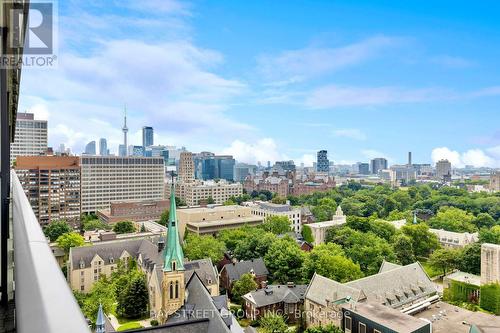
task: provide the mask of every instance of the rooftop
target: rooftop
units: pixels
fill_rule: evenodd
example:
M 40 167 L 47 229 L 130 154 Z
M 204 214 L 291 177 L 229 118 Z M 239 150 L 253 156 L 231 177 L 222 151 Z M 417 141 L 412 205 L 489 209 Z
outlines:
M 478 286 L 482 285 L 481 284 L 481 276 L 459 271 L 453 273 L 446 276 L 445 279 L 448 279 L 460 282 L 462 282 Z
M 290 303 L 298 303 L 303 301 L 308 285 L 295 285 L 291 286 L 283 285 L 269 285 L 265 288 L 252 291 L 244 295 L 243 298 L 249 301 L 254 304 L 258 307 L 261 307 L 281 302 Z

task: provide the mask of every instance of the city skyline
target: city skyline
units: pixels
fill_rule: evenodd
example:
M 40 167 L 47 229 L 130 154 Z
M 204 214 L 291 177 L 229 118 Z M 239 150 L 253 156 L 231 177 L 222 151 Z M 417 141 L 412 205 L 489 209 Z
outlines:
M 498 24 L 494 19 L 498 6 L 468 8 L 447 2 L 432 10 L 427 3 L 416 6 L 411 3 L 375 7 L 363 1 L 355 5 L 321 2 L 312 8 L 301 2 L 287 5 L 286 11 L 279 5 L 266 5 L 266 15 L 260 10 L 263 3 L 231 4 L 168 1 L 140 7 L 129 1 L 118 7 L 112 3 L 100 4 L 74 1 L 60 4 L 60 59 L 58 72 L 27 69 L 24 74 L 20 108 L 49 120 L 49 145 L 57 147 L 61 142 L 80 153 L 87 142 L 106 137 L 112 153 L 116 153 L 122 138 L 121 127 L 123 104 L 128 105 L 129 141 L 140 146 L 143 126 L 152 124 L 155 129 L 154 141 L 159 144 L 185 146 L 192 151 L 212 151 L 218 154 L 233 154 L 238 161 L 251 163 L 291 159 L 311 165 L 318 150 L 329 150 L 329 159 L 339 163 L 353 163 L 383 156 L 392 164 L 406 162 L 406 151 L 413 150 L 415 163 L 433 163 L 442 158 L 448 158 L 454 166 L 500 166 L 500 144 L 497 109 L 500 93 L 495 57 L 500 51 L 495 30 Z M 88 28 L 90 38 L 82 39 L 75 31 Z M 149 63 L 155 63 L 154 71 L 147 68 Z M 108 68 L 96 73 L 94 68 Z M 139 73 L 136 65 L 144 69 Z

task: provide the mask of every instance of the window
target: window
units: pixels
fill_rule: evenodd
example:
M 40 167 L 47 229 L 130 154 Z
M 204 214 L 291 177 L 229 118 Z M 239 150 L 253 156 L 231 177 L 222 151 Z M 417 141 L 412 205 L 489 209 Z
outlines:
M 81 285 L 81 291 L 84 291 L 84 285 Z
M 358 326 L 358 332 L 361 333 L 366 333 L 366 326 L 365 324 L 360 322 Z
M 170 282 L 169 285 L 169 298 L 172 299 L 174 298 L 174 291 L 173 282 Z
M 345 324 L 344 322 L 345 327 L 345 331 L 348 332 L 350 332 L 352 328 L 352 321 L 351 317 L 347 316 L 345 318 Z
M 175 271 L 176 269 L 176 261 L 172 261 L 172 270 Z
M 179 283 L 177 280 L 175 283 L 175 298 L 178 299 L 179 297 Z

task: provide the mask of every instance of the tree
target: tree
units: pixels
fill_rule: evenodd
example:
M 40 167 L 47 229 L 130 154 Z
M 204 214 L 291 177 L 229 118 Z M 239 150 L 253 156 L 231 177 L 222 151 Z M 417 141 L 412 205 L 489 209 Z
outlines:
M 206 258 L 210 258 L 214 264 L 219 262 L 223 257 L 225 250 L 226 252 L 225 244 L 221 241 L 217 239 L 210 235 L 201 236 L 194 234 L 189 234 L 186 238 L 184 249 L 184 255 L 191 260 L 196 260 Z
M 407 265 L 412 263 L 416 261 L 413 249 L 412 241 L 410 237 L 409 237 L 404 234 L 398 234 L 394 239 L 393 246 L 398 262 L 402 265 Z
M 77 299 L 81 305 L 82 312 L 84 313 L 85 317 L 95 324 L 96 319 L 99 306 L 99 304 L 102 304 L 103 310 L 106 313 L 110 313 L 113 309 L 115 301 L 114 292 L 110 280 L 103 276 L 98 281 L 94 283 L 88 295 L 78 295 Z
M 385 239 L 386 241 L 390 241 L 396 233 L 396 229 L 394 225 L 383 220 L 377 219 L 369 222 L 370 227 L 370 231 L 371 231 L 376 235 L 381 238 Z
M 449 207 L 445 206 L 440 208 L 436 216 L 431 218 L 429 221 L 430 226 L 437 229 L 443 229 L 448 231 L 461 232 L 473 232 L 477 230 L 477 229 L 472 222 L 474 219 L 473 215 L 459 208 L 453 207 Z
M 270 272 L 273 281 L 280 283 L 294 282 L 298 283 L 303 281 L 304 271 L 304 263 L 306 256 L 294 240 L 289 237 L 284 237 L 286 238 L 276 240 L 270 247 L 264 258 L 266 265 Z
M 207 199 L 207 204 L 215 204 L 215 199 L 214 201 L 213 197 L 209 196 Z
M 302 236 L 307 243 L 313 244 L 314 242 L 314 237 L 312 234 L 311 228 L 309 226 L 305 225 L 303 225 L 302 228 L 302 233 L 301 231 Z
M 456 260 L 458 256 L 458 250 L 454 249 L 442 248 L 443 249 L 438 249 L 431 254 L 428 261 L 429 265 L 437 269 L 441 269 L 443 272 L 443 276 L 445 276 L 447 271 L 448 270 L 456 267 Z
M 113 227 L 113 231 L 117 233 L 118 234 L 132 233 L 136 231 L 136 229 L 134 223 L 131 221 L 119 221 L 121 222 L 117 222 Z
M 331 198 L 322 198 L 317 201 L 317 205 L 313 207 L 312 207 L 311 211 L 316 218 L 317 221 L 326 221 L 331 220 L 332 216 L 333 216 L 336 210 L 337 206 L 336 202 Z
M 185 201 L 182 198 L 175 196 L 176 203 L 176 207 L 180 207 L 185 206 L 187 205 Z
M 266 231 L 271 232 L 276 235 L 283 234 L 290 231 L 291 229 L 291 223 L 288 217 L 286 216 L 281 216 L 275 215 L 277 216 L 269 216 L 265 218 L 264 223 L 260 226 Z
M 288 327 L 283 316 L 275 314 L 269 313 L 268 313 L 262 317 L 259 321 L 260 327 L 261 328 L 260 332 L 265 333 L 287 333 L 288 331 Z
M 240 279 L 234 282 L 231 290 L 232 300 L 232 301 L 236 303 L 240 303 L 241 301 L 241 296 L 242 296 L 251 291 L 257 289 L 258 285 L 255 280 L 253 275 L 249 273 L 248 273 L 241 275 Z
M 288 199 L 278 196 L 276 196 L 272 198 L 271 202 L 275 204 L 286 204 L 286 200 Z
M 169 212 L 169 211 L 167 208 L 166 210 L 162 212 L 159 222 L 159 224 L 161 224 L 165 226 L 168 226 Z
M 43 229 L 45 236 L 49 238 L 51 242 L 55 242 L 61 235 L 71 232 L 72 230 L 68 223 L 66 221 L 62 220 L 55 220 L 50 223 Z
M 321 326 L 311 327 L 305 330 L 304 333 L 343 333 L 343 330 L 331 324 L 326 326 Z
M 485 243 L 500 244 L 500 225 L 497 225 L 488 230 L 484 228 L 480 230 L 479 235 L 479 239 L 481 243 Z
M 340 245 L 329 243 L 327 244 L 322 244 L 313 248 L 305 262 L 306 279 L 309 279 L 316 273 L 339 282 L 344 283 L 363 277 L 361 270 L 359 265 L 354 263 L 351 259 L 346 258 L 345 254 Z
M 63 234 L 62 235 L 58 237 L 57 241 L 56 241 L 59 248 L 63 249 L 66 254 L 69 253 L 70 248 L 75 247 L 83 246 L 85 244 L 83 236 L 75 232 L 71 232 Z
M 267 254 L 271 246 L 277 239 L 276 235 L 270 232 L 266 232 L 262 229 L 258 228 L 251 228 L 252 230 L 245 238 L 238 242 L 234 250 L 234 256 L 240 260 L 249 260 L 254 258 L 263 257 Z
M 237 205 L 237 203 L 230 198 L 231 199 L 226 200 L 223 204 L 224 206 L 228 206 Z
M 428 227 L 425 223 L 420 223 L 415 225 L 404 225 L 401 229 L 402 232 L 411 239 L 413 252 L 416 257 L 428 257 L 431 252 L 439 247 L 439 241 L 436 235 L 430 232 Z
M 457 267 L 455 267 L 461 271 L 466 272 L 477 275 L 480 275 L 481 257 L 481 243 L 474 243 L 468 245 L 462 249 L 456 261 Z
M 144 273 L 136 271 L 123 293 L 121 293 L 117 299 L 117 314 L 126 318 L 140 318 L 148 313 L 148 303 L 149 305 L 148 289 L 146 283 L 146 278 Z
M 239 242 L 246 238 L 253 228 L 247 226 L 239 228 L 231 229 L 227 229 L 221 230 L 218 234 L 217 238 L 225 244 L 227 250 L 233 252 Z
M 479 213 L 473 221 L 472 221 L 475 226 L 479 229 L 484 228 L 489 228 L 493 227 L 496 223 L 494 219 L 492 218 L 490 214 L 486 213 Z
M 93 219 L 95 220 L 88 220 L 83 222 L 82 224 L 82 228 L 84 231 L 101 230 L 109 230 L 110 228 L 111 227 L 107 224 L 97 219 Z

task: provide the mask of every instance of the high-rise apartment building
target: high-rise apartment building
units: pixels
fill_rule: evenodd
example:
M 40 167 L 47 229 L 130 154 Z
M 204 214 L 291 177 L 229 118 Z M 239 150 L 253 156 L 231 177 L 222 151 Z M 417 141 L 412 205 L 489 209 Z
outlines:
M 79 219 L 81 212 L 81 181 L 80 158 L 75 156 L 18 156 L 16 160 L 16 165 L 15 169 L 22 186 L 40 224 L 45 225 L 56 219 L 75 220 Z
M 17 156 L 35 156 L 44 154 L 47 150 L 48 143 L 47 128 L 47 120 L 34 120 L 34 114 L 30 113 L 18 113 L 16 123 L 14 141 L 11 145 L 11 154 L 10 161 L 13 162 Z
M 101 138 L 99 142 L 99 155 L 104 156 L 108 155 L 107 140 L 105 138 Z
M 144 126 L 142 129 L 142 145 L 145 150 L 146 147 L 153 146 L 154 144 L 154 136 L 153 127 L 148 126 Z
M 224 180 L 216 182 L 212 180 L 206 181 L 200 181 L 198 180 L 187 183 L 179 182 L 175 189 L 176 191 L 176 195 L 184 200 L 188 206 L 196 206 L 203 202 L 208 202 L 211 198 L 215 204 L 222 204 L 232 197 L 240 196 L 243 192 L 243 185 L 240 183 L 230 183 Z M 168 185 L 164 188 L 168 191 L 169 189 Z M 166 192 L 166 196 L 170 195 L 170 193 Z
M 179 182 L 186 183 L 193 182 L 195 178 L 195 170 L 194 165 L 193 154 L 190 152 L 185 151 L 180 153 L 178 172 L 178 176 Z
M 444 159 L 440 160 L 436 163 L 436 178 L 440 180 L 451 177 L 451 172 L 452 168 L 451 164 L 448 160 Z
M 95 212 L 100 209 L 109 209 L 110 203 L 116 201 L 139 200 L 158 200 L 163 199 L 164 191 L 164 162 L 163 158 L 157 157 L 153 158 L 139 157 L 92 156 L 82 156 L 81 161 L 82 177 L 81 175 L 82 198 L 82 212 Z
M 320 150 L 317 154 L 317 161 L 316 168 L 317 172 L 323 172 L 328 173 L 329 171 L 329 165 L 328 154 L 326 150 Z
M 370 169 L 370 165 L 367 163 L 358 163 L 358 173 L 362 175 L 368 175 L 370 172 L 369 167 Z
M 383 158 L 375 158 L 371 160 L 371 173 L 374 174 L 378 174 L 378 171 L 387 169 L 388 167 L 387 159 Z
M 88 145 L 85 146 L 85 150 L 84 154 L 87 155 L 96 155 L 96 141 L 92 141 L 86 144 Z

